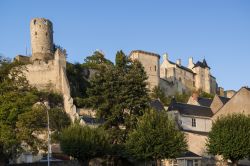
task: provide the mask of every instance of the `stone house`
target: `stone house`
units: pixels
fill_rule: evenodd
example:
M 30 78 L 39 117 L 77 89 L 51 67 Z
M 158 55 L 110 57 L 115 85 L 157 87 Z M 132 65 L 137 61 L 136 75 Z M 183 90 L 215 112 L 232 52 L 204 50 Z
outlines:
M 206 142 L 209 130 L 211 131 L 212 124 L 218 117 L 223 116 L 234 113 L 241 113 L 246 115 L 250 115 L 250 88 L 246 87 L 242 87 L 232 98 L 228 98 L 215 95 L 213 99 L 199 98 L 195 94 L 188 99 L 190 100 L 186 103 L 179 103 L 174 100 L 173 99 L 168 109 L 168 112 L 171 118 L 175 121 L 178 128 L 185 133 L 187 139 L 188 145 L 188 150 L 193 153 L 197 155 L 202 157 L 200 160 L 200 164 L 214 164 L 220 161 L 217 157 L 212 156 L 206 153 Z M 250 161 L 246 160 L 243 160 L 239 163 L 249 165 Z M 178 162 L 178 158 L 175 160 Z

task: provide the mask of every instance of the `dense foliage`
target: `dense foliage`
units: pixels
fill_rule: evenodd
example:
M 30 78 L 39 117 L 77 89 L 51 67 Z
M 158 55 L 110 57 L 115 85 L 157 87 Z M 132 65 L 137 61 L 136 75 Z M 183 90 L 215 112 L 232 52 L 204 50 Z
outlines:
M 177 102 L 186 103 L 187 103 L 190 96 L 191 95 L 187 93 L 181 94 L 176 93 L 174 96 L 166 96 L 161 88 L 157 86 L 158 87 L 154 87 L 151 94 L 151 98 L 154 99 L 159 99 L 165 106 L 169 106 L 173 98 L 174 97 Z
M 138 122 L 137 128 L 134 131 L 130 133 L 126 144 L 127 153 L 137 159 L 144 160 L 153 160 L 175 158 L 181 153 L 185 151 L 187 147 L 187 143 L 186 143 L 184 134 L 180 131 L 176 129 L 173 121 L 169 119 L 166 112 L 157 112 L 152 110 L 145 113 Z
M 31 149 L 31 151 L 36 152 L 40 148 L 38 138 L 34 137 L 35 134 L 40 132 L 46 128 L 46 123 L 47 121 L 45 108 L 38 110 L 34 108 L 34 104 L 40 102 L 41 104 L 45 101 L 48 102 L 51 109 L 47 108 L 51 117 L 51 121 L 55 121 L 52 130 L 57 132 L 59 131 L 70 123 L 69 119 L 67 115 L 63 113 L 62 109 L 62 99 L 61 95 L 56 94 L 47 92 L 39 92 L 34 88 L 29 86 L 28 82 L 24 76 L 22 71 L 26 69 L 23 65 L 16 62 L 5 61 L 1 61 L 0 66 L 0 134 L 0 149 L 1 159 L 5 159 L 9 158 L 14 157 L 19 154 L 24 150 Z M 64 123 L 60 119 L 58 122 L 58 118 L 64 119 Z M 26 147 L 23 146 L 25 143 Z M 58 115 L 59 113 L 63 114 Z
M 234 114 L 230 115 L 224 116 L 216 120 L 213 124 L 212 129 L 208 136 L 207 144 L 208 152 L 214 155 L 222 155 L 225 160 L 229 159 L 233 162 L 231 163 L 237 164 L 238 160 L 243 159 L 247 157 L 250 157 L 250 116 L 246 116 L 242 114 Z
M 87 126 L 81 126 L 77 124 L 75 124 L 63 130 L 63 131 L 60 138 L 60 144 L 63 151 L 65 153 L 77 159 L 83 163 L 87 165 L 88 165 L 88 162 L 91 158 L 98 157 L 105 155 L 108 150 L 109 146 L 109 141 L 107 133 L 101 128 L 91 128 Z
M 81 64 L 77 63 L 73 64 L 69 63 L 67 63 L 66 69 L 67 77 L 69 81 L 71 93 L 71 96 L 74 98 L 78 97 L 82 98 L 86 97 L 86 90 L 89 85 L 88 79 L 89 75 L 89 70 Z
M 99 51 L 95 51 L 92 56 L 89 56 L 84 59 L 84 61 L 83 66 L 88 68 L 93 69 L 99 70 L 103 68 L 104 67 L 108 66 L 112 66 L 113 64 L 112 62 L 104 57 L 104 54 Z
M 116 65 L 103 68 L 98 72 L 96 73 L 95 77 L 90 80 L 90 86 L 87 90 L 88 97 L 84 102 L 86 107 L 90 107 L 97 111 L 98 116 L 104 119 L 105 121 L 104 125 L 106 129 L 112 133 L 114 143 L 120 143 L 125 141 L 126 135 L 129 130 L 135 127 L 137 117 L 143 115 L 144 111 L 148 106 L 148 101 L 149 101 L 147 85 L 146 81 L 147 77 L 143 67 L 138 61 L 130 61 L 128 57 L 121 51 L 117 52 Z

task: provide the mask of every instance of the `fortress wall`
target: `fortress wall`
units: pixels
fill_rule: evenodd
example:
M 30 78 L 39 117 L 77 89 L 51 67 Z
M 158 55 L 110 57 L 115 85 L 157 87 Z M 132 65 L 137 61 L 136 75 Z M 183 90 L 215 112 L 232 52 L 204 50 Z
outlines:
M 57 92 L 63 94 L 64 106 L 64 108 L 67 113 L 70 117 L 72 121 L 79 118 L 76 107 L 73 103 L 73 100 L 70 94 L 70 88 L 66 73 L 66 60 L 65 55 L 62 51 L 58 50 L 57 50 L 54 55 L 55 59 L 47 61 L 49 63 L 47 63 L 43 61 L 37 60 L 32 63 L 25 66 L 24 73 L 30 85 L 34 86 L 39 90 L 48 90 Z
M 26 65 L 26 71 L 24 71 L 24 73 L 30 85 L 35 86 L 37 89 L 42 90 L 46 89 L 47 90 L 53 90 L 57 92 L 61 92 L 60 86 L 58 84 L 59 79 L 58 70 L 59 66 L 57 65 L 55 65 L 55 61 L 51 60 L 47 63 L 46 63 L 42 61 L 37 61 L 32 64 L 30 64 Z

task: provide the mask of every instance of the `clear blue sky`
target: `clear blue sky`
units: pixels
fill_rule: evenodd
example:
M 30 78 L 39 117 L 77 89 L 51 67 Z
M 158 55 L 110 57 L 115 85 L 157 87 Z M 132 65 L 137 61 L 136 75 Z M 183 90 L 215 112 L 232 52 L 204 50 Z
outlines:
M 114 61 L 116 51 L 121 49 L 128 55 L 131 50 L 138 49 L 155 52 L 161 55 L 165 52 L 169 54 L 171 61 L 182 58 L 182 63 L 186 65 L 188 61 L 188 57 L 192 56 L 195 61 L 205 58 L 212 69 L 212 73 L 217 79 L 218 84 L 226 89 L 233 89 L 237 90 L 242 86 L 250 85 L 250 0 L 209 0 L 205 1 L 197 0 L 173 0 L 169 1 L 165 0 L 126 0 L 122 1 L 116 0 L 84 0 L 80 1 L 68 0 L 6 0 L 0 0 L 0 53 L 11 58 L 18 54 L 25 54 L 26 45 L 30 53 L 30 45 L 29 22 L 34 17 L 44 17 L 49 19 L 53 22 L 54 28 L 54 42 L 67 49 L 69 62 L 83 62 L 84 58 L 90 55 L 94 50 L 99 49 L 104 51 L 108 59 Z

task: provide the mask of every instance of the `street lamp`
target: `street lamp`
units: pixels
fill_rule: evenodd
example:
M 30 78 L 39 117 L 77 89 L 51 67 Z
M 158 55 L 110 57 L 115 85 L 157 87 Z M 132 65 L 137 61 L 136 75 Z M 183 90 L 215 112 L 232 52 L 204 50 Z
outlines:
M 50 137 L 50 132 L 49 121 L 50 123 L 49 117 L 49 113 L 48 106 L 49 108 L 48 102 L 44 102 L 43 104 L 45 108 L 47 116 L 47 123 L 48 137 L 48 152 L 47 156 L 48 166 L 50 166 L 50 156 L 51 152 Z

